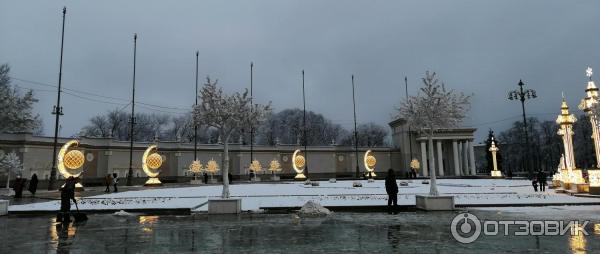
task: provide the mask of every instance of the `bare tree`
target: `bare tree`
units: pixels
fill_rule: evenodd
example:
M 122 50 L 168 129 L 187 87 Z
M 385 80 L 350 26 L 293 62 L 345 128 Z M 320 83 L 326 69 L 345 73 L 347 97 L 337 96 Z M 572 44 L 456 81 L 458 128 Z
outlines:
M 25 94 L 21 94 L 17 89 L 17 87 L 12 87 L 10 77 L 9 78 L 10 67 L 6 64 L 1 64 L 0 69 L 0 132 L 19 132 L 23 131 L 28 132 L 32 132 L 36 134 L 41 134 L 41 127 L 42 123 L 39 115 L 33 113 L 33 104 L 38 101 L 33 95 L 33 91 L 29 90 Z
M 455 93 L 454 90 L 447 90 L 443 82 L 439 82 L 435 72 L 431 73 L 427 71 L 422 79 L 424 86 L 420 88 L 420 92 L 415 96 L 411 96 L 405 101 L 401 105 L 399 112 L 400 117 L 406 119 L 411 128 L 426 134 L 428 138 L 429 152 L 428 156 L 430 162 L 434 162 L 433 151 L 433 134 L 438 129 L 456 127 L 466 116 L 466 114 L 470 107 L 470 102 L 471 96 L 464 95 L 463 93 Z M 430 168 L 430 177 L 431 181 L 430 188 L 430 195 L 435 196 L 439 196 L 436 183 L 436 169 Z
M 217 81 L 212 82 L 208 77 L 206 83 L 200 91 L 201 104 L 194 106 L 193 115 L 194 122 L 197 124 L 204 124 L 213 127 L 217 129 L 223 143 L 224 156 L 222 169 L 223 179 L 223 185 L 222 198 L 230 198 L 228 172 L 229 174 L 229 141 L 233 133 L 239 130 L 243 126 L 258 126 L 259 122 L 263 120 L 266 113 L 270 111 L 270 103 L 265 106 L 257 104 L 252 105 L 247 89 L 241 94 L 237 92 L 230 95 L 224 94 L 221 88 L 217 88 Z

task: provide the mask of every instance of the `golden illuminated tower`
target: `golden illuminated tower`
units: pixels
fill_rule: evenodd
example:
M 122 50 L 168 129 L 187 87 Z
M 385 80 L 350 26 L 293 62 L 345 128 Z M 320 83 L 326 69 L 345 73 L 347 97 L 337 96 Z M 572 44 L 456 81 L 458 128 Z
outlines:
M 573 114 L 569 114 L 568 106 L 563 95 L 561 107 L 561 114 L 557 118 L 556 123 L 560 125 L 558 133 L 562 138 L 564 147 L 564 160 L 566 168 L 569 172 L 576 168 L 575 163 L 573 148 L 573 143 L 572 138 L 573 132 L 572 128 L 574 123 L 576 122 L 576 118 Z
M 595 152 L 597 165 L 596 168 L 600 168 L 600 128 L 597 116 L 596 117 L 595 107 L 598 102 L 598 89 L 592 79 L 592 68 L 588 67 L 586 71 L 586 75 L 589 79 L 586 90 L 586 98 L 582 99 L 578 107 L 585 112 L 588 116 L 590 120 L 592 129 L 592 136 L 594 143 Z

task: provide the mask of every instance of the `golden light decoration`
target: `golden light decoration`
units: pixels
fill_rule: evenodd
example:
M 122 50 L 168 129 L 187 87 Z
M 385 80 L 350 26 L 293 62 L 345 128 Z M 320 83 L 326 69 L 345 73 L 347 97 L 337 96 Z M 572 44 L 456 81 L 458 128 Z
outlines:
M 306 176 L 303 174 L 304 168 L 306 164 L 306 160 L 304 156 L 298 153 L 302 152 L 299 150 L 295 150 L 292 157 L 292 165 L 297 174 L 294 178 L 298 180 L 306 179 Z
M 72 170 L 80 168 L 83 166 L 85 158 L 82 152 L 78 150 L 72 150 L 68 152 L 64 156 L 63 160 L 65 167 Z
M 600 187 L 600 170 L 588 170 L 588 174 L 590 187 Z
M 282 171 L 281 165 L 280 164 L 278 160 L 274 159 L 270 162 L 270 166 L 269 171 L 275 172 L 279 172 Z
M 157 153 L 157 145 L 150 145 L 145 151 L 142 158 L 142 167 L 145 173 L 149 176 L 149 180 L 144 185 L 160 185 L 162 184 L 157 177 L 160 173 L 159 169 L 163 162 L 163 159 L 161 155 Z
M 190 165 L 189 167 L 189 171 L 195 174 L 201 173 L 203 164 L 198 160 L 194 160 Z
M 213 159 L 212 159 L 207 162 L 206 171 L 212 174 L 213 174 L 219 171 L 219 166 L 217 162 Z
M 369 175 L 373 177 L 376 176 L 375 172 L 376 159 L 371 150 L 367 150 L 364 155 L 364 165 L 365 169 L 369 172 Z
M 573 169 L 575 170 L 571 170 L 570 175 L 569 173 L 570 183 L 575 184 L 581 184 L 585 183 L 585 179 L 583 177 L 582 172 L 581 170 L 577 170 Z
M 82 167 L 85 161 L 85 157 L 81 151 L 77 150 L 69 150 L 78 146 L 79 142 L 76 140 L 72 140 L 65 143 L 61 148 L 57 156 L 57 167 L 59 171 L 64 178 L 74 177 L 75 178 L 79 177 L 83 171 Z
M 148 156 L 146 161 L 148 168 L 154 170 L 160 168 L 160 167 L 162 164 L 162 158 L 158 153 L 154 153 Z
M 416 170 L 420 169 L 420 162 L 416 159 L 412 159 L 410 163 L 410 168 Z
M 249 169 L 255 172 L 256 173 L 261 172 L 263 170 L 262 166 L 258 160 L 253 160 L 249 167 Z

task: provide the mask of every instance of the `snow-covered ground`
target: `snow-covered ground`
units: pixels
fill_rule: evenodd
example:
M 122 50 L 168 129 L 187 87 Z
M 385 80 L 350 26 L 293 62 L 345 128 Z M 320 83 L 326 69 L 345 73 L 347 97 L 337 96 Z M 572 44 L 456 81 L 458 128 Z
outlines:
M 368 182 L 362 181 L 363 187 L 352 187 L 352 181 L 339 181 L 335 183 L 321 181 L 319 186 L 307 186 L 299 182 L 262 183 L 258 184 L 235 184 L 231 186 L 231 196 L 235 198 L 242 198 L 242 210 L 257 210 L 263 207 L 300 207 L 309 200 L 314 200 L 325 206 L 362 206 L 385 205 L 387 198 L 383 181 Z M 565 194 L 557 194 L 552 190 L 548 190 L 544 193 L 533 191 L 529 181 L 523 180 L 483 179 L 438 179 L 438 187 L 441 194 L 453 194 L 456 198 L 456 204 L 461 205 L 476 204 L 481 205 L 538 204 L 555 204 L 600 203 L 600 198 L 587 198 L 570 196 Z M 195 186 L 190 187 L 152 189 L 115 193 L 82 198 L 79 203 L 79 209 L 84 210 L 98 210 L 188 208 L 197 211 L 207 211 L 206 201 L 210 198 L 220 197 L 222 186 Z M 422 184 L 421 180 L 411 181 L 408 186 L 399 186 L 399 192 L 398 201 L 399 205 L 415 205 L 415 194 L 427 194 L 430 188 L 428 184 Z M 38 211 L 59 210 L 59 201 L 10 206 L 8 211 Z

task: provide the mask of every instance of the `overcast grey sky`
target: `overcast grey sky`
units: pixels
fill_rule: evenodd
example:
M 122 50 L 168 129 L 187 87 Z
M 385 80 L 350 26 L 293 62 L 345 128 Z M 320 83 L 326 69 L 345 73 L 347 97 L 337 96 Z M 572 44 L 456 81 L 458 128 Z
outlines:
M 194 103 L 195 50 L 200 52 L 199 74 L 217 78 L 226 91 L 238 91 L 249 86 L 249 63 L 254 61 L 254 90 L 256 102 L 272 101 L 275 110 L 302 106 L 300 70 L 306 71 L 307 109 L 318 112 L 347 128 L 352 128 L 351 74 L 355 74 L 357 90 L 357 115 L 359 123 L 372 121 L 386 126 L 404 94 L 404 75 L 408 76 L 409 92 L 414 94 L 426 69 L 436 71 L 449 88 L 474 94 L 472 109 L 464 125 L 479 128 L 478 143 L 489 129 L 503 130 L 520 117 L 520 103 L 507 100 L 507 94 L 522 79 L 531 88 L 536 89 L 539 97 L 526 104 L 528 113 L 552 121 L 559 112 L 561 91 L 564 91 L 573 112 L 580 113 L 576 106 L 583 96 L 586 83 L 585 68 L 589 65 L 600 71 L 600 34 L 597 27 L 600 22 L 600 1 L 524 0 L 472 1 L 316 1 L 141 1 L 12 1 L 0 0 L 0 63 L 10 63 L 12 77 L 57 85 L 62 7 L 67 6 L 63 80 L 63 87 L 116 98 L 105 98 L 76 94 L 104 102 L 90 101 L 65 93 L 62 102 L 65 114 L 61 119 L 63 136 L 74 135 L 94 115 L 125 106 L 131 95 L 133 33 L 138 33 L 137 90 L 136 98 L 141 102 L 175 108 L 164 111 L 182 112 Z M 56 89 L 14 80 L 18 86 L 35 88 L 39 100 L 34 109 L 43 117 L 46 135 L 53 131 L 51 109 L 56 99 Z M 141 105 L 138 110 L 150 112 Z

